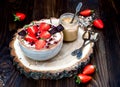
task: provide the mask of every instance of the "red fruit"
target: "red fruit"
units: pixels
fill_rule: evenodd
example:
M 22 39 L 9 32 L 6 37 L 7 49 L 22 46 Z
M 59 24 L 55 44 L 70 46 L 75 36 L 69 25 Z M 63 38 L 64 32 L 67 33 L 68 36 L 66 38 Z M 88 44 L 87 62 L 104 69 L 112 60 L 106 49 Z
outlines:
M 41 23 L 40 24 L 39 28 L 41 32 L 44 31 L 48 31 L 50 28 L 51 27 L 50 24 L 48 24 L 43 22 Z
M 85 16 L 90 16 L 94 11 L 95 10 L 87 9 L 82 11 L 81 10 L 80 15 Z
M 33 42 L 37 41 L 37 38 L 33 35 L 26 35 L 24 39 L 29 42 Z
M 91 64 L 88 65 L 87 64 L 84 68 L 82 73 L 88 75 L 93 74 L 95 71 L 95 66 Z
M 44 47 L 46 44 L 45 40 L 40 39 L 39 41 L 38 39 L 35 43 L 35 49 L 39 50 L 43 48 L 44 48 Z
M 105 26 L 104 25 L 101 19 L 95 19 L 93 22 L 93 26 L 94 26 L 101 29 Z
M 40 38 L 47 39 L 51 37 L 51 35 L 48 31 L 44 31 L 40 33 Z
M 26 29 L 29 35 L 30 34 L 34 34 L 35 35 L 38 31 L 39 30 L 37 26 L 34 25 L 34 26 L 29 27 Z
M 87 83 L 92 80 L 92 77 L 87 75 L 82 74 L 78 74 L 76 81 L 76 83 L 80 84 L 81 83 Z
M 18 12 L 13 16 L 15 17 L 14 21 L 23 21 L 26 17 L 27 16 L 23 13 Z

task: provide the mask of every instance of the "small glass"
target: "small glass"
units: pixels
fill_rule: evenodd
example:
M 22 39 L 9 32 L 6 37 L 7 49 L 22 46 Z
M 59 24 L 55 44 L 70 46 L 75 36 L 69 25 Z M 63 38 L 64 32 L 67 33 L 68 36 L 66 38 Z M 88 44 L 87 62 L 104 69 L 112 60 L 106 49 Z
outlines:
M 78 35 L 78 16 L 75 16 L 75 17 L 72 23 L 71 22 L 72 19 L 74 15 L 73 13 L 65 13 L 60 16 L 60 20 L 59 20 L 61 25 L 64 27 L 63 33 L 64 35 L 64 41 L 75 41 L 77 39 Z

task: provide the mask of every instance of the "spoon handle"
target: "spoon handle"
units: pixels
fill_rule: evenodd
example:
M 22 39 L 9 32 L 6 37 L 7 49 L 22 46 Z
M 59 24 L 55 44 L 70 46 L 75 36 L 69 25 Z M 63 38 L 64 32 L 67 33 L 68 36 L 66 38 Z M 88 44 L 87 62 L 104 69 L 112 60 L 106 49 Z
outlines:
M 82 2 L 79 2 L 79 3 L 76 8 L 76 13 L 74 14 L 77 14 L 80 10 L 82 6 Z
M 72 23 L 76 15 L 80 10 L 82 6 L 82 2 L 79 2 L 79 3 L 76 8 L 76 11 L 70 23 Z
M 85 43 L 86 41 L 85 39 L 81 47 L 73 51 L 71 54 L 73 56 L 77 55 L 78 52 L 79 54 L 80 49 L 81 49 L 85 48 L 83 47 L 87 45 Z

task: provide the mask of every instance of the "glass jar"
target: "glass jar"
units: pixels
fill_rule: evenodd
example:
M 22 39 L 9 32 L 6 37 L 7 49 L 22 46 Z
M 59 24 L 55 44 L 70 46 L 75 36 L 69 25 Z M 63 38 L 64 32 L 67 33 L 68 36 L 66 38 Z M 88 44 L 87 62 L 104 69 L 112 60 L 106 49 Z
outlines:
M 65 13 L 61 15 L 60 18 L 59 23 L 60 21 L 60 23 L 64 28 L 63 32 L 64 36 L 64 41 L 73 41 L 77 39 L 78 35 L 78 16 L 75 16 L 75 17 L 72 23 L 71 22 L 72 19 L 74 15 L 73 13 Z

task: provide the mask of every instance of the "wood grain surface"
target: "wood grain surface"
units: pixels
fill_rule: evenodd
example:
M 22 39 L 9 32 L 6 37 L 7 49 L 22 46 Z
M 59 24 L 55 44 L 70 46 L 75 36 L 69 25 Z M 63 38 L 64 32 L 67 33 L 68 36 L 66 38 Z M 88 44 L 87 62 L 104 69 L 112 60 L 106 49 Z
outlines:
M 0 33 L 0 83 L 0 87 L 4 86 L 7 87 L 119 87 L 120 85 L 120 25 L 119 23 L 120 19 L 119 14 L 120 16 L 120 3 L 116 0 L 2 0 L 4 1 L 0 1 L 0 28 L 1 26 Z M 93 78 L 91 82 L 87 84 L 84 84 L 76 85 L 73 77 L 69 78 L 65 78 L 58 80 L 34 80 L 30 78 L 26 78 L 25 76 L 20 74 L 18 70 L 13 65 L 13 60 L 12 62 L 13 57 L 10 54 L 10 48 L 8 48 L 8 46 L 13 34 L 15 33 L 17 29 L 21 27 L 25 24 L 29 23 L 33 20 L 38 20 L 42 18 L 48 18 L 52 16 L 57 17 L 59 17 L 62 13 L 67 12 L 74 12 L 75 7 L 79 1 L 83 1 L 83 5 L 82 9 L 89 8 L 94 9 L 96 13 L 96 17 L 100 17 L 104 22 L 105 26 L 103 30 L 99 30 L 95 29 L 95 31 L 99 32 L 100 36 L 99 41 L 95 44 L 94 51 L 94 55 L 93 53 L 91 63 L 96 65 L 97 69 L 96 73 L 94 75 L 93 73 Z M 22 22 L 13 22 L 13 15 L 11 15 L 17 11 L 21 11 L 27 14 L 27 18 Z

